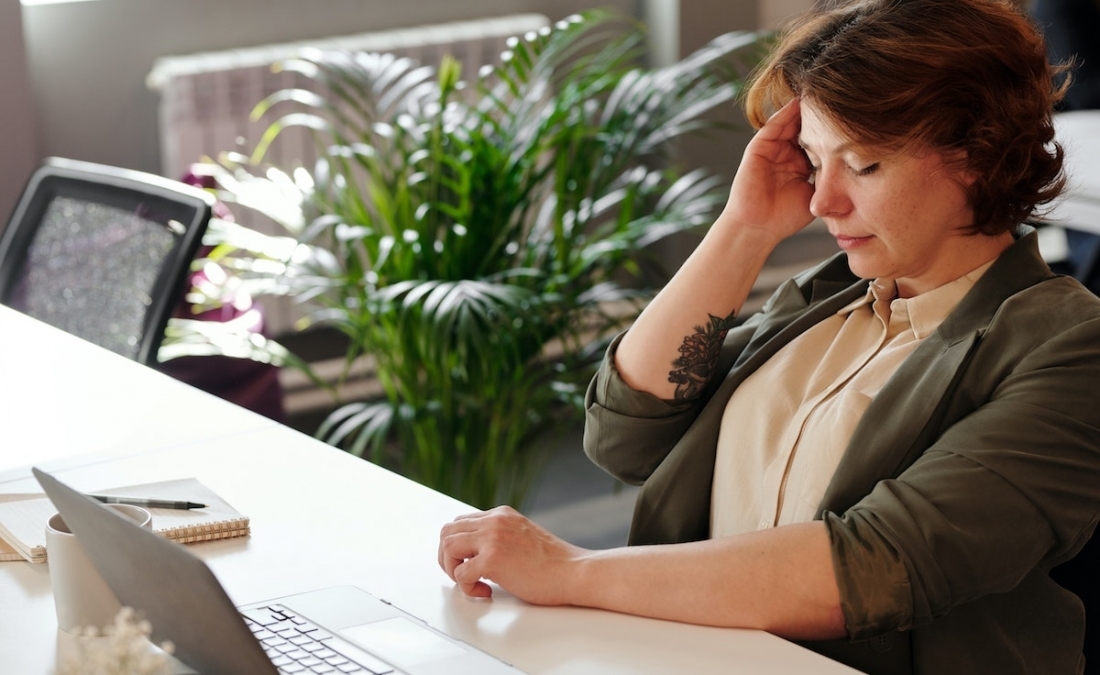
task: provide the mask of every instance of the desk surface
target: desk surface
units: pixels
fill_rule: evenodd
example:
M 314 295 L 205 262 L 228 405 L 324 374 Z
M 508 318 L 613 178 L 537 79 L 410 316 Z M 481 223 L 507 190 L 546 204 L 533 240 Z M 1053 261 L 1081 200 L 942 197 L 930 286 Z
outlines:
M 531 607 L 500 591 L 489 602 L 461 596 L 436 565 L 436 542 L 441 525 L 470 507 L 306 436 L 0 307 L 0 448 L 0 493 L 39 491 L 27 465 L 37 462 L 77 488 L 88 490 L 188 476 L 197 477 L 253 519 L 250 538 L 191 545 L 215 573 L 238 605 L 331 585 L 353 584 L 388 600 L 438 628 L 494 654 L 529 673 L 790 673 L 854 673 L 845 667 L 767 633 L 693 626 L 585 609 Z M 0 661 L 4 672 L 39 675 L 52 672 L 58 642 L 47 565 L 0 562 Z

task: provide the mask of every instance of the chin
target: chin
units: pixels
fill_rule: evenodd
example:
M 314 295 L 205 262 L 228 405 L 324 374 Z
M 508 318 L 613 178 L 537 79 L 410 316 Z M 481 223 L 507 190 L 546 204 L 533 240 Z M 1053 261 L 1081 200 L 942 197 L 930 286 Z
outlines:
M 850 271 L 859 278 L 872 280 L 883 276 L 881 267 L 876 266 L 864 260 L 860 260 L 858 256 L 848 255 L 848 263 Z

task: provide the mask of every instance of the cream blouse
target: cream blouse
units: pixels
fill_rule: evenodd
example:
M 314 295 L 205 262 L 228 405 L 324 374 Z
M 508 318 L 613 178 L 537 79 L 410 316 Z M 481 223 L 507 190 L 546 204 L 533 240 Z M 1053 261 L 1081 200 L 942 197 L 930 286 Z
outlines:
M 898 298 L 894 281 L 874 280 L 867 294 L 793 340 L 739 386 L 726 407 L 719 434 L 712 498 L 711 538 L 812 520 L 850 439 L 871 400 L 923 338 L 933 332 L 990 266 L 991 262 L 936 289 L 908 299 Z

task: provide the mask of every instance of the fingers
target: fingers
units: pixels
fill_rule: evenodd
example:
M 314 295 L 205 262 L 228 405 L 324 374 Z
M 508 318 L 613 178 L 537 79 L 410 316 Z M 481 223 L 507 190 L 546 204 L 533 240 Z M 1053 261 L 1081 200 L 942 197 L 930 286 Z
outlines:
M 455 577 L 455 569 L 469 558 L 477 554 L 477 548 L 469 536 L 463 538 L 460 533 L 448 532 L 446 528 L 441 534 L 439 548 L 439 565 L 451 579 L 457 581 Z
M 772 115 L 757 132 L 747 146 L 730 189 L 730 195 L 720 218 L 722 222 L 763 232 L 777 241 L 784 239 L 805 227 L 813 219 L 808 208 L 814 189 L 807 181 L 811 173 L 810 161 L 798 141 L 801 130 L 801 111 L 799 99 L 793 99 Z
M 468 585 L 461 583 L 458 585 L 460 590 L 466 595 L 470 597 L 481 598 L 490 598 L 492 595 L 492 590 L 489 585 L 480 581 L 478 581 L 473 584 L 468 586 Z
M 472 558 L 461 563 L 454 568 L 454 574 L 452 578 L 464 594 L 471 597 L 491 597 L 493 591 L 489 585 L 481 580 L 481 575 L 477 570 L 477 558 Z
M 438 551 L 438 565 L 453 579 L 453 570 L 456 564 L 453 558 L 448 556 L 445 551 L 448 538 L 460 532 L 470 532 L 476 527 L 476 521 L 484 515 L 481 511 L 457 516 L 452 522 L 445 524 L 441 530 Z
M 756 135 L 764 140 L 779 140 L 790 141 L 796 139 L 800 131 L 801 121 L 800 103 L 798 98 L 794 98 L 773 114 Z
M 473 597 L 490 597 L 492 593 L 491 587 L 481 580 L 482 575 L 481 570 L 482 562 L 478 557 L 485 543 L 478 534 L 487 522 L 501 515 L 511 515 L 506 508 L 499 508 L 490 513 L 474 513 L 461 515 L 442 527 L 438 551 L 438 561 L 441 568 L 459 587 L 464 594 Z
M 794 171 L 804 174 L 808 173 L 808 161 L 798 141 L 801 128 L 801 113 L 798 99 L 793 99 L 772 115 L 753 137 L 747 147 L 743 161 L 767 173 Z
M 582 550 L 565 542 L 509 507 L 499 507 L 488 512 L 460 517 L 442 527 L 440 537 L 439 564 L 465 595 L 473 597 L 488 597 L 492 595 L 490 583 L 503 589 L 520 599 L 535 604 L 568 604 L 572 564 L 583 554 Z

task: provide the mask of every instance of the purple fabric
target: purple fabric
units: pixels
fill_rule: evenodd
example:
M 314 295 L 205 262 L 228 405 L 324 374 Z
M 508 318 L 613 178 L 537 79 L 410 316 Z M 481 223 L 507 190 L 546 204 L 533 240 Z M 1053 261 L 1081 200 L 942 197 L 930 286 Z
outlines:
M 219 356 L 194 356 L 173 359 L 159 365 L 159 370 L 179 380 L 277 421 L 286 423 L 287 418 L 283 402 L 283 392 L 278 377 L 278 367 L 248 359 Z M 173 312 L 174 317 L 221 322 L 232 320 L 249 312 L 258 318 L 252 327 L 255 332 L 264 333 L 263 307 L 257 304 L 241 309 L 228 302 L 219 308 L 196 314 L 182 296 Z M 214 188 L 213 178 L 190 172 L 181 179 L 184 183 L 207 189 Z M 226 220 L 233 220 L 232 214 L 224 204 L 217 202 L 214 208 L 215 217 Z M 189 285 L 204 275 L 201 270 L 191 273 Z M 209 253 L 210 247 L 202 247 L 197 254 L 200 258 Z

